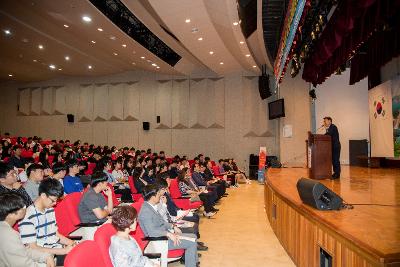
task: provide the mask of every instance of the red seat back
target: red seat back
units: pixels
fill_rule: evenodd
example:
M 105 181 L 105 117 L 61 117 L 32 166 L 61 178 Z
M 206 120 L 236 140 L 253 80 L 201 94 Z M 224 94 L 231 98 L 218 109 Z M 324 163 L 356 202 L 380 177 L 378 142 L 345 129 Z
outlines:
M 129 186 L 132 194 L 136 194 L 138 193 L 136 187 L 135 189 L 134 180 L 133 176 L 129 176 L 128 179 Z
M 80 219 L 78 211 L 78 207 L 81 199 L 83 195 L 81 192 L 76 192 L 69 194 L 67 194 L 63 201 L 58 204 L 57 206 L 63 202 L 65 202 L 65 208 L 64 212 L 66 212 L 70 218 L 71 221 L 74 226 L 79 224 L 80 223 Z
M 109 266 L 104 263 L 103 257 L 99 256 L 99 247 L 95 241 L 85 240 L 73 248 L 67 255 L 64 262 L 64 267 L 77 267 L 88 266 L 105 267 Z
M 219 166 L 212 166 L 212 168 L 214 175 L 220 175 L 220 171 Z
M 97 244 L 100 250 L 100 252 L 103 258 L 103 260 L 106 265 L 107 266 L 111 267 L 113 266 L 109 254 L 109 249 L 111 241 L 111 237 L 117 233 L 117 230 L 109 223 L 105 223 L 95 231 L 94 240 Z
M 117 198 L 115 193 L 114 190 L 113 186 L 109 183 L 108 182 L 108 187 L 109 187 L 112 193 L 113 205 L 115 207 L 119 205 L 120 203 Z M 104 193 L 102 193 L 106 200 L 106 202 L 108 198 L 107 197 Z
M 88 163 L 88 167 L 85 171 L 85 175 L 92 175 L 93 173 L 94 168 L 95 170 L 96 164 L 97 163 Z
M 182 195 L 179 189 L 178 180 L 176 179 L 171 179 L 169 190 L 170 190 L 170 194 L 172 198 L 180 198 Z

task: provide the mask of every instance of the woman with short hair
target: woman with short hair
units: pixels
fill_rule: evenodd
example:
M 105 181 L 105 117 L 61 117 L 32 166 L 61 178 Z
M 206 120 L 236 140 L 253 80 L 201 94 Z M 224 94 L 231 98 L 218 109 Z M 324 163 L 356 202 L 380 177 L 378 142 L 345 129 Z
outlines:
M 117 231 L 115 235 L 111 237 L 111 242 L 109 252 L 112 263 L 114 267 L 159 267 L 160 265 L 152 262 L 150 259 L 145 256 L 143 256 L 142 251 L 135 239 L 130 236 L 129 233 L 136 230 L 137 224 L 137 213 L 136 209 L 131 206 L 125 205 L 127 206 L 119 206 L 115 208 L 112 214 L 112 224 Z

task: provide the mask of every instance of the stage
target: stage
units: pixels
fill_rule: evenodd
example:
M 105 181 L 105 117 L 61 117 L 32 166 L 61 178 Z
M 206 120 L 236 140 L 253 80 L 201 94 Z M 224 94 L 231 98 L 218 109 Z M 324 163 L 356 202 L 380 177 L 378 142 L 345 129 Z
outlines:
M 265 189 L 265 208 L 272 227 L 276 235 L 296 265 L 305 267 L 320 266 L 320 247 L 332 257 L 332 266 L 400 266 L 400 169 L 376 169 L 342 166 L 341 180 L 319 180 L 327 187 L 342 197 L 345 202 L 352 204 L 364 204 L 362 205 L 354 205 L 354 209 L 348 209 L 337 211 L 320 211 L 302 204 L 296 188 L 297 180 L 302 177 L 307 177 L 307 168 L 293 168 L 269 169 L 266 180 Z

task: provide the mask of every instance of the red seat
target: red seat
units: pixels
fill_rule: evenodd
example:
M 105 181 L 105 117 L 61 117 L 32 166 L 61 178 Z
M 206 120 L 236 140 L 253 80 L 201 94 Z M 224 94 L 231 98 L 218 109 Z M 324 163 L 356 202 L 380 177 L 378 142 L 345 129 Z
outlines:
M 133 176 L 129 176 L 128 179 L 129 186 L 131 191 L 132 197 L 133 198 L 135 202 L 139 200 L 142 196 L 142 194 L 138 193 L 137 189 L 136 189 L 134 184 L 134 180 Z
M 48 157 L 48 161 L 51 165 L 53 163 L 54 159 L 54 155 L 49 155 Z
M 111 241 L 111 237 L 117 233 L 117 231 L 111 224 L 107 223 L 97 229 L 94 236 L 94 240 L 97 244 L 98 246 L 104 262 L 106 266 L 113 267 L 111 259 L 109 255 L 109 249 Z
M 109 183 L 108 182 L 108 187 L 109 187 L 112 193 L 113 205 L 115 207 L 119 205 L 120 203 L 118 199 L 117 200 L 117 195 L 115 194 L 113 186 Z M 108 198 L 107 197 L 104 193 L 102 193 L 106 200 L 106 202 Z
M 76 230 L 79 227 L 77 226 L 80 222 L 80 219 L 78 211 L 78 208 L 82 194 L 81 192 L 75 192 L 70 194 L 69 194 L 60 202 L 56 204 L 55 210 L 55 214 L 57 222 L 59 232 L 64 235 L 67 235 Z
M 179 189 L 178 183 L 177 179 L 171 179 L 170 186 L 169 188 L 171 197 L 176 205 L 180 208 L 183 209 L 196 209 L 202 206 L 203 203 L 201 201 L 191 202 L 190 199 L 184 198 L 182 198 L 182 195 Z
M 99 256 L 98 251 L 100 250 L 98 246 L 95 241 L 85 240 L 72 249 L 67 255 L 64 262 L 64 267 L 77 267 L 88 266 L 105 267 L 109 266 L 104 263 L 103 257 Z
M 88 163 L 88 167 L 85 171 L 85 175 L 92 175 L 93 173 L 94 168 L 95 170 L 96 164 L 97 163 Z

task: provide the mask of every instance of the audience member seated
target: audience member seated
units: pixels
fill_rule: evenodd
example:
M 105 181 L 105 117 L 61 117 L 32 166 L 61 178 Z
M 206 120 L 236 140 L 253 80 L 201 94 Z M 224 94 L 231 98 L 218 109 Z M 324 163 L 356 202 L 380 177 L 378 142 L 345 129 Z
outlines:
M 234 159 L 233 158 L 229 158 L 231 159 L 228 159 L 228 164 L 236 175 L 237 176 L 237 180 L 240 184 L 241 183 L 251 184 L 250 178 L 249 180 L 246 175 L 243 171 L 239 169 Z
M 126 267 L 130 266 L 141 267 L 159 267 L 160 265 L 153 262 L 142 254 L 142 250 L 137 243 L 129 234 L 131 232 L 136 230 L 137 222 L 137 211 L 131 206 L 120 206 L 115 208 L 112 214 L 112 224 L 117 231 L 118 231 L 115 235 L 111 237 L 111 242 L 109 252 L 112 263 L 114 267 Z
M 83 187 L 82 183 L 80 179 L 77 175 L 79 172 L 79 164 L 76 160 L 72 160 L 68 162 L 67 163 L 68 173 L 69 174 L 64 177 L 64 190 L 66 194 L 69 194 L 75 192 L 81 192 L 83 191 Z
M 206 182 L 209 187 L 211 186 L 215 186 L 216 189 L 219 197 L 226 196 L 226 183 L 224 180 L 215 178 L 212 173 L 210 169 L 206 166 L 209 164 L 211 169 L 211 163 L 209 162 L 207 163 L 200 163 L 199 168 L 200 175 L 202 176 L 202 177 Z
M 84 194 L 81 199 L 79 204 L 78 211 L 80 217 L 81 223 L 102 222 L 106 222 L 107 218 L 111 213 L 113 209 L 113 205 L 112 192 L 108 185 L 107 179 L 108 179 L 104 172 L 97 172 L 92 175 L 90 187 Z M 107 196 L 107 202 L 103 195 L 102 192 Z
M 22 150 L 20 145 L 14 145 L 12 149 L 13 150 L 13 154 L 10 158 L 8 163 L 10 166 L 22 169 L 26 166 L 24 164 L 24 159 L 22 158 L 21 157 Z
M 1 238 L 0 247 L 0 266 L 4 266 L 37 267 L 41 264 L 46 264 L 47 267 L 51 267 L 55 266 L 54 257 L 52 254 L 46 252 L 33 249 L 27 247 L 22 243 L 18 232 L 13 229 L 14 225 L 26 215 L 26 206 L 21 196 L 16 193 L 2 193 L 0 196 L 0 234 Z
M 226 176 L 228 179 L 229 177 L 232 187 L 238 187 L 237 178 L 237 176 L 233 173 L 231 168 L 228 164 L 227 162 L 226 162 L 222 159 L 221 159 L 218 161 L 219 165 L 220 175 Z
M 138 193 L 142 193 L 144 188 L 148 183 L 143 177 L 145 172 L 145 170 L 141 167 L 135 167 L 134 174 L 133 172 L 134 185 Z
M 191 201 L 197 201 L 202 200 L 204 207 L 204 211 L 203 215 L 209 218 L 215 215 L 215 211 L 219 211 L 213 207 L 213 204 L 216 199 L 210 194 L 209 194 L 207 190 L 200 190 L 191 178 L 190 174 L 189 169 L 183 168 L 179 174 L 178 179 L 179 185 L 179 189 L 182 195 L 186 196 L 190 196 Z
M 169 166 L 169 174 L 170 178 L 171 178 L 175 179 L 174 178 L 178 177 L 179 171 L 178 167 L 178 163 L 177 160 L 173 160 Z
M 64 186 L 64 184 L 63 180 L 66 174 L 67 170 L 66 166 L 64 164 L 60 163 L 57 163 L 53 165 L 52 170 L 52 175 L 48 178 L 52 178 L 57 180 L 58 181 Z
M 5 193 L 9 193 L 13 192 L 16 193 L 21 196 L 25 204 L 25 206 L 30 206 L 33 202 L 31 198 L 25 190 L 21 183 L 17 181 L 18 174 L 17 173 L 11 166 L 7 165 L 4 163 L 0 163 L 0 194 Z
M 28 179 L 27 182 L 23 185 L 26 191 L 30 197 L 32 201 L 35 201 L 38 196 L 38 194 L 39 186 L 44 177 L 44 175 L 43 166 L 39 164 L 32 164 L 28 167 L 27 172 Z
M 189 213 L 184 213 L 180 216 L 171 216 L 168 210 L 168 200 L 167 196 L 168 188 L 169 187 L 167 181 L 163 179 L 157 179 L 156 184 L 158 186 L 158 190 L 161 191 L 161 195 L 159 204 L 157 206 L 157 212 L 161 215 L 165 222 L 176 224 L 179 229 L 180 229 L 182 233 L 186 233 L 195 234 L 197 238 L 200 238 L 199 227 L 198 222 L 196 223 L 192 221 L 186 221 L 183 215 L 189 215 Z M 208 250 L 208 246 L 205 246 L 203 242 L 197 242 L 197 250 L 202 251 Z
M 164 221 L 161 215 L 157 211 L 157 205 L 160 201 L 160 198 L 163 193 L 155 184 L 145 186 L 143 194 L 145 202 L 143 204 L 139 214 L 139 223 L 145 235 L 151 237 L 168 236 L 168 247 L 170 250 L 175 249 L 185 249 L 185 267 L 194 267 L 198 266 L 197 242 L 194 235 L 187 234 L 189 238 L 184 239 L 179 228 L 170 223 Z
M 192 175 L 192 179 L 196 185 L 200 188 L 202 188 L 207 189 L 212 196 L 212 199 L 216 199 L 214 200 L 216 201 L 224 195 L 222 194 L 224 194 L 220 188 L 217 189 L 218 185 L 212 185 L 204 179 L 200 172 L 200 163 L 194 163 L 193 166 Z
M 41 182 L 38 190 L 39 196 L 34 202 L 35 203 L 27 208 L 25 217 L 19 224 L 20 235 L 22 242 L 30 248 L 38 251 L 56 255 L 57 266 L 63 266 L 65 255 L 68 254 L 75 244 L 75 242 L 62 235 L 58 232 L 56 219 L 54 210 L 53 208 L 59 198 L 63 196 L 64 191 L 62 186 L 56 179 L 46 179 Z

